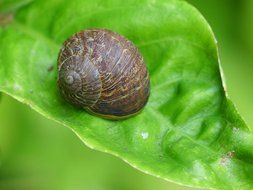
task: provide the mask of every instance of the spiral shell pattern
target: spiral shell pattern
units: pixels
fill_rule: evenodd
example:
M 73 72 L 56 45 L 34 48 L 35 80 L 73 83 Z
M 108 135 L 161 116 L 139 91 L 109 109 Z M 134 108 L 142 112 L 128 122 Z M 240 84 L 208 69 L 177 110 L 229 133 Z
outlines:
M 63 48 L 60 51 L 58 59 L 58 85 L 63 96 L 67 101 L 77 106 L 82 107 L 90 112 L 94 113 L 105 118 L 116 119 L 126 118 L 139 112 L 145 105 L 147 103 L 150 92 L 150 83 L 148 71 L 144 62 L 143 58 L 133 43 L 116 33 L 105 29 L 89 29 L 77 33 L 65 41 Z

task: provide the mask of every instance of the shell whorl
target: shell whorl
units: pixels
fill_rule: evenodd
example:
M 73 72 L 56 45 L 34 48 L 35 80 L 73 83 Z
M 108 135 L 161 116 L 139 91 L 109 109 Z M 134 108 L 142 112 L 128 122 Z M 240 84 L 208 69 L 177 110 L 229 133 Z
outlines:
M 141 55 L 136 47 L 128 40 L 118 34 L 108 30 L 102 29 L 91 29 L 79 32 L 68 39 L 61 50 L 58 59 L 58 68 L 59 72 L 58 79 L 58 85 L 63 96 L 70 102 L 75 105 L 83 107 L 92 112 L 107 118 L 116 118 L 127 117 L 136 113 L 144 107 L 148 100 L 150 84 L 148 71 Z
M 61 52 L 58 63 L 59 63 L 58 67 L 59 73 L 58 83 L 60 88 L 63 95 L 69 102 L 81 107 L 91 107 L 97 102 L 100 97 L 102 88 L 102 83 L 100 79 L 100 75 L 96 66 L 92 62 L 89 55 L 83 51 L 82 43 L 80 37 L 77 35 L 72 38 L 72 41 L 66 43 L 62 49 Z

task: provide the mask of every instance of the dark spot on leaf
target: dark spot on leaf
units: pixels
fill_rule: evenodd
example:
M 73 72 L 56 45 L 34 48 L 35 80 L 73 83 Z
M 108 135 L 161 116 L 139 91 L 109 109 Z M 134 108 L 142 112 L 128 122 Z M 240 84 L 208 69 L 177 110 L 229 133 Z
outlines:
M 54 67 L 55 66 L 51 66 L 49 67 L 48 67 L 47 71 L 49 72 L 53 71 Z
M 227 153 L 223 156 L 222 157 L 220 161 L 220 165 L 224 166 L 228 166 L 226 165 L 229 164 L 230 160 L 234 157 L 235 157 L 235 151 L 231 151 Z
M 9 22 L 10 24 L 13 19 L 13 14 L 7 13 L 9 14 L 0 14 L 0 26 L 5 26 L 9 24 Z

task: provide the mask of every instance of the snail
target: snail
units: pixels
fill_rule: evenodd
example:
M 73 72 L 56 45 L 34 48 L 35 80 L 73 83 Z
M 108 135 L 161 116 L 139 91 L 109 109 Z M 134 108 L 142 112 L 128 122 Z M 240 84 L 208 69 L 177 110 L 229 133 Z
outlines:
M 133 43 L 117 33 L 106 29 L 87 29 L 76 33 L 65 41 L 59 53 L 58 60 L 58 85 L 60 93 L 68 102 L 76 106 L 84 108 L 88 112 L 107 119 L 123 119 L 135 115 L 141 111 L 146 104 L 148 100 L 150 92 L 150 83 L 149 74 L 143 58 L 137 48 Z

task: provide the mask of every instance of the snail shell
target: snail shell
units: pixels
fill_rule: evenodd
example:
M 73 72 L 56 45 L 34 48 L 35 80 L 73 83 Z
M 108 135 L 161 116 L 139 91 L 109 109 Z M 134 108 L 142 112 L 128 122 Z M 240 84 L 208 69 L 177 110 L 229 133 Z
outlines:
M 58 84 L 60 92 L 67 101 L 77 106 L 81 107 L 90 112 L 105 118 L 116 119 L 126 118 L 139 112 L 146 105 L 150 91 L 150 83 L 148 71 L 141 55 L 133 43 L 116 33 L 105 29 L 89 29 L 77 33 L 64 42 L 64 46 L 60 51 L 58 59 Z

